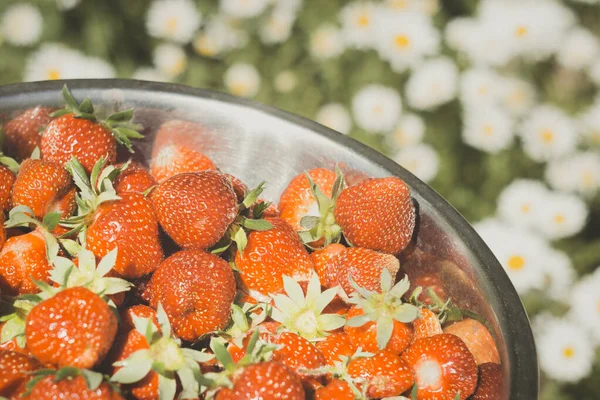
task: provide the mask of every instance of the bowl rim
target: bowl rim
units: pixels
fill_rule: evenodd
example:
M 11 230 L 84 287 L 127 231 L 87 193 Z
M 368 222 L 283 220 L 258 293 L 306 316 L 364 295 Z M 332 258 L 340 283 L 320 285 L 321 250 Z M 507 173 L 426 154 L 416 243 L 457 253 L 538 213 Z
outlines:
M 503 268 L 489 248 L 463 216 L 435 190 L 388 157 L 360 142 L 309 119 L 256 101 L 238 97 L 214 90 L 197 88 L 180 84 L 124 79 L 70 79 L 68 80 L 25 82 L 0 86 L 0 98 L 46 91 L 59 91 L 65 83 L 70 89 L 83 90 L 106 90 L 117 89 L 164 93 L 203 98 L 250 108 L 290 122 L 312 131 L 355 152 L 404 180 L 427 201 L 444 215 L 449 225 L 459 233 L 460 240 L 468 247 L 481 264 L 487 266 L 484 272 L 495 284 L 493 288 L 501 308 L 494 310 L 504 334 L 505 344 L 510 366 L 509 376 L 510 380 L 509 398 L 513 400 L 530 400 L 538 397 L 539 375 L 536 349 L 528 317 L 519 296 Z

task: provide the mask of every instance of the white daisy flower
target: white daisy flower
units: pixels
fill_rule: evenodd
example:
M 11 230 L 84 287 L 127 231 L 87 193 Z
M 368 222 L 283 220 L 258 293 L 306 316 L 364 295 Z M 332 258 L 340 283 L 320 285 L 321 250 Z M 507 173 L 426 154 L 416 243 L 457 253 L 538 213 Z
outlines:
M 393 10 L 400 11 L 418 11 L 430 16 L 433 15 L 439 11 L 440 5 L 438 0 L 386 0 L 385 5 L 389 8 Z
M 146 27 L 150 36 L 182 43 L 187 43 L 191 41 L 194 34 L 201 24 L 201 15 L 192 0 L 155 0 L 151 3 L 146 20 Z
M 79 3 L 80 5 L 81 0 L 56 0 L 57 7 L 59 10 L 66 11 L 75 8 Z
M 85 57 L 83 60 L 83 64 L 81 67 L 83 74 L 82 78 L 101 79 L 114 78 L 116 74 L 114 67 L 110 64 L 104 60 L 99 58 L 93 57 Z
M 237 96 L 244 97 L 254 97 L 259 91 L 261 80 L 259 73 L 254 66 L 246 63 L 236 63 L 228 68 L 224 75 L 224 84 L 231 93 Z
M 368 132 L 375 133 L 381 133 L 390 132 L 397 123 L 402 111 L 402 105 L 400 97 L 394 89 L 377 84 L 370 84 L 360 89 L 354 96 L 352 103 L 352 111 L 355 120 L 358 126 Z
M 527 229 L 532 229 L 538 219 L 537 214 L 539 213 L 543 203 L 551 193 L 540 181 L 528 179 L 516 179 L 503 189 L 498 198 L 498 207 L 497 211 L 499 216 L 508 223 L 515 226 Z
M 512 114 L 516 116 L 520 116 L 528 112 L 532 108 L 535 103 L 536 95 L 534 86 L 530 82 L 517 78 L 511 77 L 509 78 L 503 78 L 501 84 L 501 101 L 503 106 Z
M 150 81 L 165 82 L 169 82 L 169 77 L 164 74 L 159 70 L 155 68 L 149 67 L 140 67 L 133 73 L 132 78 L 133 79 Z
M 415 114 L 411 113 L 404 113 L 401 117 L 399 122 L 391 134 L 386 137 L 388 144 L 393 148 L 402 148 L 417 145 L 422 141 L 425 133 L 425 124 L 422 118 Z
M 546 179 L 552 187 L 558 190 L 570 192 L 576 192 L 586 196 L 594 196 L 596 192 L 600 189 L 600 154 L 596 151 L 588 151 L 574 153 L 563 159 L 549 162 L 546 169 L 545 174 Z
M 183 48 L 180 46 L 168 43 L 164 43 L 159 45 L 154 49 L 153 56 L 153 61 L 155 66 L 163 73 L 172 78 L 184 72 L 187 66 L 187 56 Z
M 600 57 L 597 58 L 597 59 L 592 62 L 588 70 L 588 74 L 591 80 L 598 86 L 600 86 Z
M 287 40 L 290 36 L 296 17 L 295 13 L 285 10 L 274 10 L 270 15 L 266 22 L 261 26 L 259 34 L 263 43 L 268 44 L 282 43 Z
M 573 122 L 562 110 L 550 105 L 543 105 L 535 108 L 530 112 L 528 117 L 521 126 L 521 134 L 523 142 L 523 147 L 526 154 L 534 160 L 540 162 L 546 161 L 560 157 L 570 153 L 576 148 L 579 138 Z
M 446 57 L 441 57 L 424 62 L 411 75 L 406 84 L 406 96 L 408 104 L 413 108 L 420 110 L 430 110 L 450 101 L 456 97 L 458 74 L 458 70 L 454 62 Z
M 324 59 L 336 57 L 343 53 L 344 49 L 344 42 L 340 30 L 335 26 L 331 24 L 323 24 L 312 33 L 310 43 L 310 51 L 312 56 L 318 59 Z
M 439 169 L 439 158 L 436 151 L 430 145 L 422 143 L 400 149 L 393 157 L 394 161 L 412 173 L 424 182 L 428 182 L 435 178 Z
M 60 44 L 49 43 L 43 45 L 36 51 L 29 56 L 25 64 L 24 81 L 36 81 L 65 79 L 82 78 L 82 66 L 85 61 L 85 56 L 79 52 L 68 48 Z
M 223 52 L 243 47 L 248 41 L 248 32 L 235 26 L 235 21 L 225 16 L 217 15 L 209 19 L 205 25 L 203 32 L 197 35 L 193 43 L 195 51 L 202 56 L 213 57 L 218 55 Z
M 446 42 L 452 49 L 464 52 L 470 45 L 470 41 L 473 36 L 479 27 L 479 22 L 473 18 L 459 17 L 451 20 L 446 24 L 444 38 Z
M 582 131 L 584 140 L 590 144 L 594 146 L 600 146 L 600 96 L 598 96 L 593 104 L 579 117 L 578 121 Z
M 500 108 L 492 106 L 476 108 L 466 108 L 463 120 L 462 138 L 465 144 L 480 150 L 491 153 L 496 153 L 509 147 L 513 144 L 515 135 L 513 128 L 513 122 L 509 114 Z
M 510 32 L 506 30 L 505 20 L 497 19 L 490 19 L 492 20 L 481 21 L 474 29 L 466 40 L 463 50 L 473 64 L 484 66 L 501 66 L 505 65 L 513 58 L 516 53 L 516 47 L 510 36 Z
M 576 195 L 564 193 L 554 192 L 541 203 L 540 211 L 536 214 L 537 218 L 535 225 L 538 231 L 547 238 L 551 240 L 555 240 L 572 236 L 580 232 L 586 224 L 588 215 L 588 209 L 586 203 Z
M 348 134 L 352 127 L 352 122 L 350 114 L 342 104 L 336 103 L 330 103 L 321 107 L 317 113 L 316 117 L 316 121 L 323 125 L 324 125 L 343 134 Z
M 429 17 L 417 12 L 391 12 L 387 10 L 379 10 L 375 32 L 375 46 L 381 58 L 389 62 L 395 72 L 402 72 L 421 63 L 425 57 L 437 54 L 439 50 L 440 40 L 439 33 L 433 26 Z
M 577 70 L 583 69 L 591 65 L 594 60 L 600 53 L 600 43 L 596 35 L 584 28 L 579 27 L 570 31 L 562 41 L 557 55 L 557 59 L 560 64 L 570 69 Z
M 594 348 L 587 334 L 582 327 L 568 320 L 552 320 L 541 329 L 536 338 L 536 346 L 538 350 L 540 365 L 543 372 L 549 377 L 560 382 L 577 382 L 590 374 L 594 360 Z
M 600 292 L 598 289 L 600 286 L 600 273 L 595 273 L 586 276 L 572 287 L 569 304 L 571 305 L 569 316 L 574 321 L 588 331 L 596 344 L 600 344 Z M 599 267 L 596 271 L 600 271 Z
M 37 42 L 40 38 L 42 32 L 43 20 L 42 16 L 38 8 L 28 3 L 18 3 L 8 7 L 4 13 L 0 22 L 0 26 L 3 37 L 9 44 L 17 46 L 28 46 Z
M 220 0 L 220 8 L 225 14 L 234 18 L 253 18 L 263 13 L 270 2 L 267 0 Z
M 276 78 L 275 76 L 274 86 L 277 91 L 281 93 L 288 93 L 292 91 L 297 87 L 298 81 L 296 74 L 288 69 L 277 74 Z
M 376 13 L 377 7 L 374 2 L 353 1 L 342 8 L 340 13 L 341 29 L 342 35 L 347 46 L 360 49 L 371 48 L 374 43 L 374 31 L 376 24 Z
M 552 299 L 557 301 L 566 303 L 570 297 L 571 287 L 577 275 L 573 267 L 570 259 L 566 253 L 550 248 L 543 255 L 544 270 L 546 279 L 546 288 L 545 293 Z
M 480 107 L 486 105 L 493 105 L 497 103 L 501 97 L 502 93 L 501 78 L 497 73 L 490 69 L 484 68 L 473 68 L 463 72 L 460 78 L 459 93 L 460 99 L 464 106 L 469 107 L 473 106 Z

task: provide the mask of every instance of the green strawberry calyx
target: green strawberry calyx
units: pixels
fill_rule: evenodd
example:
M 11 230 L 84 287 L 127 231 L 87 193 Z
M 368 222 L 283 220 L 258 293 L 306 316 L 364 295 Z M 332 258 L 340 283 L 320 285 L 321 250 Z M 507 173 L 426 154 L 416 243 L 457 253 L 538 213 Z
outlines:
M 26 396 L 30 394 L 34 387 L 39 381 L 48 376 L 54 376 L 53 382 L 58 382 L 65 379 L 74 378 L 79 376 L 83 377 L 89 390 L 96 391 L 105 379 L 105 377 L 99 372 L 68 366 L 67 367 L 63 367 L 57 370 L 46 368 L 31 372 L 32 378 L 27 382 L 26 387 L 27 391 L 21 396 Z M 119 388 L 111 384 L 111 388 L 118 393 L 120 392 Z

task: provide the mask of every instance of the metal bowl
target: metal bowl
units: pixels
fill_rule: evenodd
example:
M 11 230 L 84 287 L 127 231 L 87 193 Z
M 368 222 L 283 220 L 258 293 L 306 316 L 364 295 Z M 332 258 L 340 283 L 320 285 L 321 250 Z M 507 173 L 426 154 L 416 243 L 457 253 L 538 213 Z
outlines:
M 358 170 L 375 177 L 394 175 L 403 179 L 410 187 L 418 207 L 418 219 L 415 246 L 401 258 L 402 266 L 413 279 L 434 281 L 460 306 L 483 315 L 490 324 L 498 346 L 505 377 L 504 398 L 529 400 L 538 398 L 538 370 L 536 352 L 528 319 L 518 296 L 502 267 L 482 240 L 460 214 L 431 188 L 391 160 L 362 144 L 309 120 L 257 103 L 220 93 L 177 85 L 124 80 L 74 80 L 66 82 L 77 99 L 90 96 L 94 103 L 118 107 L 136 107 L 136 120 L 144 124 L 146 137 L 137 147 L 137 156 L 146 161 L 150 155 L 157 128 L 164 122 L 175 118 L 200 122 L 205 129 L 197 130 L 188 139 L 189 143 L 205 153 L 224 171 L 238 176 L 251 186 L 265 179 L 269 182 L 263 197 L 276 201 L 290 179 L 306 169 L 343 163 L 347 173 L 354 176 Z M 39 104 L 54 106 L 62 104 L 60 90 L 65 82 L 54 81 L 18 84 L 0 87 L 0 112 L 7 114 Z

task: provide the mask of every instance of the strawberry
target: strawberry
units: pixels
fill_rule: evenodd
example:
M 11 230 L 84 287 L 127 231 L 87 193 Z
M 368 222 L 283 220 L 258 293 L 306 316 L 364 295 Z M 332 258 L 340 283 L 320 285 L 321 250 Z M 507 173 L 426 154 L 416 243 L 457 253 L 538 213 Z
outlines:
M 73 366 L 81 368 L 90 368 L 99 363 L 107 353 L 111 346 L 117 330 L 117 319 L 106 302 L 100 297 L 88 289 L 81 287 L 75 287 L 66 289 L 41 302 L 31 309 L 27 317 L 25 332 L 28 348 L 34 356 L 44 363 L 48 363 L 60 366 Z
M 313 375 L 306 375 L 301 370 L 314 370 L 326 365 L 326 359 L 319 349 L 302 337 L 292 332 L 283 332 L 269 337 L 268 341 L 273 344 L 281 346 L 273 352 L 273 361 L 278 361 L 295 371 L 302 379 L 305 384 L 309 384 Z
M 195 122 L 183 120 L 171 120 L 163 123 L 159 128 L 154 139 L 151 157 L 155 158 L 163 148 L 172 145 L 183 145 L 190 146 L 190 144 L 195 144 L 202 140 L 202 145 L 210 146 L 210 136 L 206 133 L 210 133 L 207 127 Z
M 27 159 L 40 144 L 41 136 L 41 132 L 52 119 L 50 115 L 54 110 L 50 108 L 41 106 L 37 106 L 26 110 L 3 125 L 4 139 L 4 145 L 6 153 L 21 161 Z
M 315 343 L 315 345 L 321 352 L 325 358 L 327 365 L 333 366 L 335 362 L 339 362 L 341 356 L 350 357 L 355 353 L 357 349 L 356 347 L 345 332 L 336 332 Z
M 327 269 L 325 281 L 332 286 L 340 285 L 346 294 L 350 295 L 354 290 L 349 279 L 350 277 L 360 286 L 372 291 L 380 291 L 380 280 L 382 272 L 386 269 L 391 275 L 393 279 L 396 276 L 400 267 L 398 259 L 391 255 L 359 247 L 344 248 L 344 250 L 331 260 L 331 264 Z
M 47 370 L 41 371 L 32 380 L 28 385 L 31 390 L 22 398 L 28 400 L 44 400 L 67 399 L 90 400 L 123 400 L 123 398 L 115 388 L 104 380 L 101 374 L 96 372 L 69 367 L 57 371 Z
M 413 320 L 413 326 L 414 332 L 413 341 L 419 339 L 436 335 L 443 333 L 440 321 L 437 315 L 426 307 L 420 307 L 420 314 L 417 319 Z
M 181 247 L 206 249 L 216 244 L 223 236 L 236 217 L 238 211 L 237 198 L 227 177 L 218 171 L 202 171 L 176 175 L 159 184 L 152 192 L 150 198 L 160 224 L 168 235 Z
M 68 173 L 61 165 L 49 161 L 33 159 L 27 159 L 22 164 L 12 189 L 11 200 L 11 205 L 16 206 L 23 205 L 29 207 L 33 212 L 35 217 L 40 218 L 44 217 L 48 213 L 54 211 L 60 211 L 63 217 L 67 217 L 71 215 L 75 209 L 76 205 L 75 200 L 76 190 Z
M 111 164 L 115 164 L 117 153 L 117 142 L 124 145 L 131 151 L 131 139 L 144 138 L 138 131 L 142 127 L 131 122 L 133 115 L 133 109 L 119 112 L 113 114 L 103 121 L 99 121 L 95 115 L 93 106 L 89 98 L 78 104 L 65 85 L 62 92 L 66 104 L 65 108 L 52 114 L 55 118 L 47 125 L 43 133 L 40 145 L 42 157 L 45 161 L 53 162 L 60 165 L 64 165 L 74 157 L 78 159 L 87 173 L 91 172 L 95 164 L 99 159 L 104 158 Z
M 395 255 L 401 252 L 410 242 L 415 225 L 415 210 L 408 187 L 401 179 L 393 177 L 385 178 L 372 178 L 364 180 L 343 190 L 336 202 L 334 212 L 336 222 L 341 228 L 346 239 L 355 246 L 362 247 Z
M 120 248 L 113 271 L 126 278 L 139 278 L 154 271 L 163 258 L 163 253 L 159 240 L 158 222 L 149 200 L 139 193 L 127 192 L 117 196 L 110 181 L 121 171 L 111 166 L 104 168 L 106 160 L 101 158 L 96 164 L 89 179 L 79 161 L 74 159 L 67 163 L 67 168 L 74 177 L 76 184 L 80 190 L 78 201 L 79 207 L 79 215 L 62 221 L 62 225 L 72 228 L 74 232 L 85 231 L 87 248 L 100 258 L 105 256 L 116 247 Z
M 346 381 L 339 379 L 334 379 L 326 385 L 316 390 L 314 400 L 329 400 L 333 399 L 338 400 L 354 400 L 356 399 L 355 395 L 350 386 Z
M 246 196 L 249 190 L 248 186 L 240 179 L 230 174 L 226 173 L 224 173 L 224 174 L 230 182 L 235 193 L 238 201 L 238 203 L 242 202 Z
M 19 170 L 16 168 L 12 169 L 4 165 L 3 165 L 2 161 L 5 157 L 0 154 L 0 213 L 4 213 L 4 211 L 8 211 L 9 207 L 10 207 L 9 202 L 13 185 L 16 179 L 15 172 L 12 172 Z
M 463 341 L 457 336 L 445 333 L 415 340 L 403 354 L 402 358 L 413 368 L 417 385 L 417 398 L 421 400 L 436 399 L 451 399 L 458 398 L 464 400 L 474 393 L 477 384 L 478 372 L 476 361 Z
M 158 183 L 156 181 L 152 176 L 140 163 L 132 162 L 127 166 L 125 167 L 115 179 L 114 183 L 114 187 L 117 194 L 121 194 L 127 192 L 145 193 Z M 117 166 L 118 170 L 124 166 L 122 164 Z
M 7 234 L 6 229 L 4 226 L 5 219 L 4 214 L 3 212 L 0 212 L 0 253 L 7 239 Z
M 16 396 L 21 393 L 22 386 L 29 378 L 29 373 L 37 370 L 40 366 L 37 360 L 24 354 L 18 352 L 6 350 L 0 350 L 0 395 L 8 398 L 12 396 Z
M 323 248 L 313 251 L 310 255 L 314 265 L 315 270 L 325 287 L 329 288 L 337 285 L 337 279 L 333 279 L 333 282 L 328 281 L 333 277 L 337 277 L 333 269 L 334 263 L 334 258 L 342 252 L 346 248 L 344 245 L 337 243 L 331 243 Z
M 317 186 L 322 194 L 331 199 L 334 183 L 336 179 L 336 175 L 334 171 L 323 168 L 315 168 L 294 177 L 280 196 L 279 207 L 281 214 L 281 218 L 287 222 L 297 231 L 305 230 L 300 221 L 307 215 L 319 217 L 319 205 L 311 189 L 311 183 L 307 177 L 308 174 L 312 180 Z
M 162 262 L 152 277 L 150 283 L 150 305 L 155 308 L 161 302 L 172 324 L 175 335 L 184 340 L 195 341 L 203 335 L 226 327 L 230 319 L 231 308 L 236 292 L 236 285 L 234 275 L 228 263 L 215 255 L 207 253 L 201 250 L 190 249 L 177 252 Z
M 196 172 L 207 170 L 216 170 L 214 163 L 207 157 L 203 154 L 188 147 L 180 145 L 171 145 L 162 148 L 152 160 L 151 165 L 151 174 L 157 182 L 161 183 L 173 176 L 178 174 Z
M 305 393 L 300 378 L 288 367 L 278 362 L 270 361 L 250 365 L 244 367 L 237 371 L 232 380 L 233 385 L 231 389 L 227 388 L 219 390 L 216 396 L 216 400 L 273 400 L 277 399 L 296 400 L 305 400 Z
M 502 369 L 500 364 L 492 363 L 486 363 L 479 365 L 479 382 L 476 390 L 471 399 L 474 400 L 500 400 L 504 398 L 504 386 Z
M 397 355 L 386 351 L 381 351 L 371 357 L 359 357 L 350 360 L 347 367 L 348 374 L 354 381 L 359 389 L 363 386 L 356 381 L 364 380 L 367 386 L 366 395 L 372 398 L 377 398 L 397 396 L 411 388 L 414 382 L 413 372 L 408 364 Z
M 500 357 L 494 340 L 487 328 L 480 322 L 471 318 L 467 318 L 445 328 L 444 332 L 453 334 L 461 338 L 475 358 L 478 365 L 486 363 L 500 363 Z
M 248 234 L 247 243 L 242 252 L 238 250 L 235 256 L 235 264 L 240 273 L 240 281 L 250 292 L 253 297 L 259 299 L 268 295 L 277 293 L 283 290 L 283 276 L 288 276 L 298 281 L 308 280 L 313 270 L 313 264 L 308 253 L 304 247 L 296 232 L 291 225 L 279 218 L 265 218 L 274 228 L 264 231 L 253 231 Z

